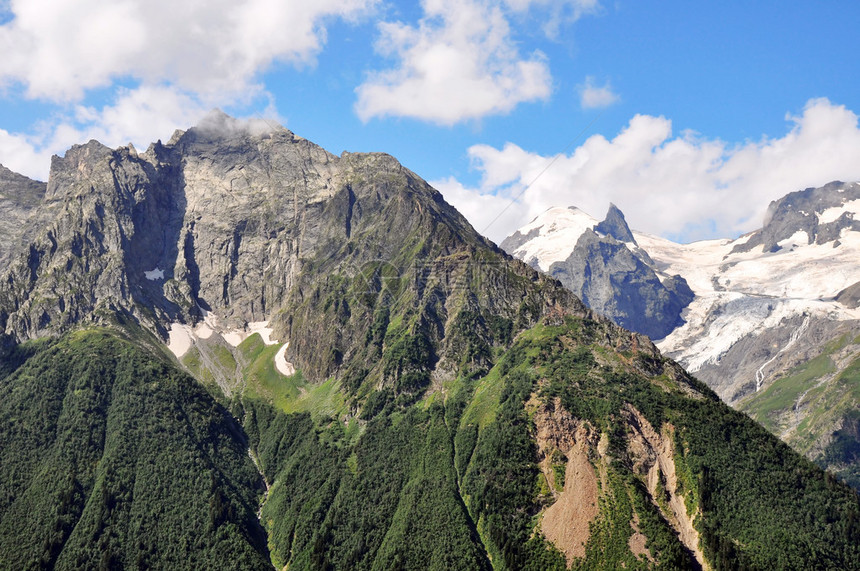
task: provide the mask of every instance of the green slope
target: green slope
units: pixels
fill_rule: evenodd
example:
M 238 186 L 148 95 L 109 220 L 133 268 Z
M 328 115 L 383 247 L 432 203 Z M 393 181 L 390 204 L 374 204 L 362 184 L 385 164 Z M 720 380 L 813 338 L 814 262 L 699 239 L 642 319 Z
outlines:
M 686 569 L 699 566 L 694 550 L 713 569 L 751 569 L 860 568 L 860 503 L 855 492 L 828 476 L 748 418 L 721 403 L 713 393 L 669 362 L 632 348 L 609 345 L 613 326 L 568 316 L 562 324 L 541 324 L 523 334 L 482 380 L 457 380 L 445 398 L 426 399 L 413 405 L 390 401 L 364 422 L 360 437 L 348 436 L 345 419 L 285 413 L 259 400 L 245 401 L 245 425 L 270 488 L 262 515 L 274 561 L 291 569 L 481 569 L 565 569 L 651 568 Z M 589 428 L 593 437 L 586 447 L 589 461 L 599 476 L 598 513 L 588 524 L 591 530 L 581 556 L 567 559 L 545 534 L 540 521 L 560 495 L 551 493 L 542 461 L 553 454 L 539 440 L 541 415 L 549 409 Z M 672 479 L 661 466 L 657 487 L 652 485 L 635 437 L 644 422 L 670 440 Z M 673 495 L 679 497 L 698 538 L 691 547 L 680 540 L 678 519 L 670 506 Z M 644 538 L 645 551 L 633 552 L 630 539 L 637 533 Z
M 860 429 L 857 424 L 860 419 L 860 346 L 854 335 L 843 335 L 823 346 L 821 353 L 814 358 L 793 368 L 761 391 L 752 395 L 741 403 L 739 408 L 789 444 L 795 449 L 854 487 L 860 490 Z
M 3 359 L 6 369 L 0 380 L 0 532 L 0 567 L 7 569 L 85 569 L 150 568 L 191 569 L 209 568 L 270 569 L 264 534 L 255 516 L 262 485 L 248 454 L 244 434 L 229 414 L 193 379 L 154 355 L 104 330 L 79 331 L 54 342 L 20 347 Z

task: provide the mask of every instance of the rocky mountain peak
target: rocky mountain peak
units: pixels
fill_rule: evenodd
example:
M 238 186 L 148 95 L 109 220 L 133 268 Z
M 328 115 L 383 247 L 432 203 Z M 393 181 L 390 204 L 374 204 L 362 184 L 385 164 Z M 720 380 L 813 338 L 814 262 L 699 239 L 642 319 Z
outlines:
M 646 251 L 639 247 L 620 209 L 612 203 L 602 223 L 575 207 L 550 209 L 505 239 L 500 246 L 516 257 L 558 279 L 590 308 L 621 326 L 656 339 L 664 337 L 683 322 L 681 312 L 695 297 L 683 277 L 661 273 Z
M 611 202 L 605 219 L 593 229 L 598 232 L 612 237 L 621 242 L 631 243 L 636 244 L 636 241 L 631 231 L 621 210 Z
M 527 325 L 562 298 L 566 307 L 586 311 L 573 296 L 555 284 L 558 295 L 530 302 L 529 313 L 517 318 L 524 283 L 510 285 L 500 250 L 478 234 L 438 192 L 388 154 L 344 153 L 340 158 L 282 128 L 258 129 L 218 113 L 165 144 L 155 143 L 143 154 L 125 146 L 112 150 L 96 142 L 77 146 L 53 160 L 45 220 L 25 246 L 17 249 L 0 283 L 0 330 L 18 341 L 62 332 L 85 323 L 109 323 L 117 316 L 140 324 L 167 340 L 173 329 L 190 332 L 203 323 L 217 333 L 243 332 L 256 323 L 268 323 L 273 338 L 290 344 L 287 356 L 309 379 L 327 378 L 359 347 L 364 347 L 367 326 L 375 317 L 362 292 L 370 289 L 375 298 L 382 286 L 395 279 L 399 303 L 415 303 L 427 296 L 429 308 L 412 310 L 436 343 L 443 342 L 448 313 L 468 312 L 472 320 L 489 306 Z M 457 288 L 470 264 L 495 285 L 475 294 Z M 537 277 L 525 266 L 514 271 L 529 274 L 528 284 Z M 437 358 L 444 362 L 447 349 L 437 349 Z
M 838 241 L 843 231 L 860 231 L 860 217 L 856 216 L 860 209 L 860 184 L 835 181 L 818 188 L 809 188 L 791 193 L 778 200 L 771 202 L 766 213 L 762 229 L 752 235 L 746 243 L 736 246 L 734 252 L 747 252 L 761 245 L 765 252 L 778 252 L 791 238 L 793 243 L 800 241 L 800 245 L 821 244 Z

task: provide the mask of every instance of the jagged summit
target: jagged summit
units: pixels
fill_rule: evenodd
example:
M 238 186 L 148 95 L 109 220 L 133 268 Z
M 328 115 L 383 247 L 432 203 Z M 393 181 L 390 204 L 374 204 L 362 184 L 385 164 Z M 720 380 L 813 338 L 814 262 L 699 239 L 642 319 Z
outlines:
M 694 297 L 683 278 L 662 272 L 644 250 L 640 248 L 620 209 L 612 203 L 604 220 L 600 222 L 577 208 L 551 208 L 503 241 L 501 247 L 512 255 L 557 278 L 594 310 L 624 327 L 647 335 L 655 340 L 663 338 L 683 322 L 681 312 Z
M 595 231 L 612 237 L 621 242 L 627 242 L 636 245 L 636 241 L 631 231 L 621 210 L 611 202 L 607 214 L 604 220 L 594 227 Z
M 216 112 L 166 145 L 157 142 L 141 155 L 124 146 L 113 150 L 95 141 L 72 147 L 63 157 L 53 157 L 46 199 L 53 205 L 25 248 L 16 250 L 0 284 L 0 330 L 19 340 L 65 331 L 86 322 L 102 322 L 118 314 L 158 333 L 164 339 L 191 335 L 204 320 L 220 334 L 246 336 L 255 323 L 267 323 L 275 340 L 289 341 L 289 355 L 308 375 L 321 377 L 340 366 L 344 350 L 365 325 L 331 330 L 331 322 L 362 321 L 367 308 L 339 307 L 338 317 L 318 315 L 308 300 L 328 290 L 326 275 L 342 274 L 351 278 L 382 262 L 403 279 L 416 273 L 417 260 L 479 249 L 499 253 L 498 249 L 482 236 L 428 184 L 387 154 L 344 153 L 340 158 L 284 129 L 236 120 Z M 498 298 L 485 301 L 491 305 L 513 303 L 497 290 Z M 428 275 L 453 269 L 427 266 Z
M 762 228 L 751 235 L 747 241 L 734 247 L 733 252 L 748 252 L 759 246 L 763 247 L 763 252 L 777 252 L 789 243 L 799 245 L 823 244 L 838 241 L 843 231 L 860 231 L 860 220 L 854 220 L 860 210 L 860 183 L 848 183 L 833 181 L 819 188 L 809 188 L 791 193 L 769 205 Z

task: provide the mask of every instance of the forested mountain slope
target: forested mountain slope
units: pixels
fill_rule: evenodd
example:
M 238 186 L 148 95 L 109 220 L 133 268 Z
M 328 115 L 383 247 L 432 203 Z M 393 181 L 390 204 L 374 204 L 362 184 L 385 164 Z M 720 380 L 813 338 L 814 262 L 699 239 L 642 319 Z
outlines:
M 263 483 L 247 453 L 247 438 L 238 422 L 193 379 L 160 356 L 104 330 L 79 330 L 60 339 L 32 342 L 4 354 L 0 386 L 0 566 L 6 569 L 222 568 L 226 560 L 233 569 L 270 569 L 265 532 L 255 516 Z

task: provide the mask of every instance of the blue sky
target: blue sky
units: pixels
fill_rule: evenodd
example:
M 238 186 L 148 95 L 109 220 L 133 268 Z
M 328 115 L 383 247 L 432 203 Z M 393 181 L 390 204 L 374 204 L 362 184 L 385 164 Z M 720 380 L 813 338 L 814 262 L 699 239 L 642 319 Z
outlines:
M 855 45 L 860 3 L 853 1 L 793 2 L 691 2 L 628 0 L 428 0 L 419 3 L 372 0 L 272 0 L 187 2 L 124 0 L 0 0 L 0 163 L 34 178 L 47 178 L 51 154 L 62 154 L 70 145 L 95 138 L 113 147 L 132 142 L 139 148 L 195 123 L 216 106 L 237 117 L 272 119 L 337 154 L 343 151 L 386 151 L 433 184 L 481 230 L 497 241 L 551 205 L 575 205 L 600 218 L 611 201 L 623 209 L 632 227 L 680 240 L 733 236 L 758 227 L 768 203 L 789 192 L 839 179 L 860 180 L 860 59 Z

